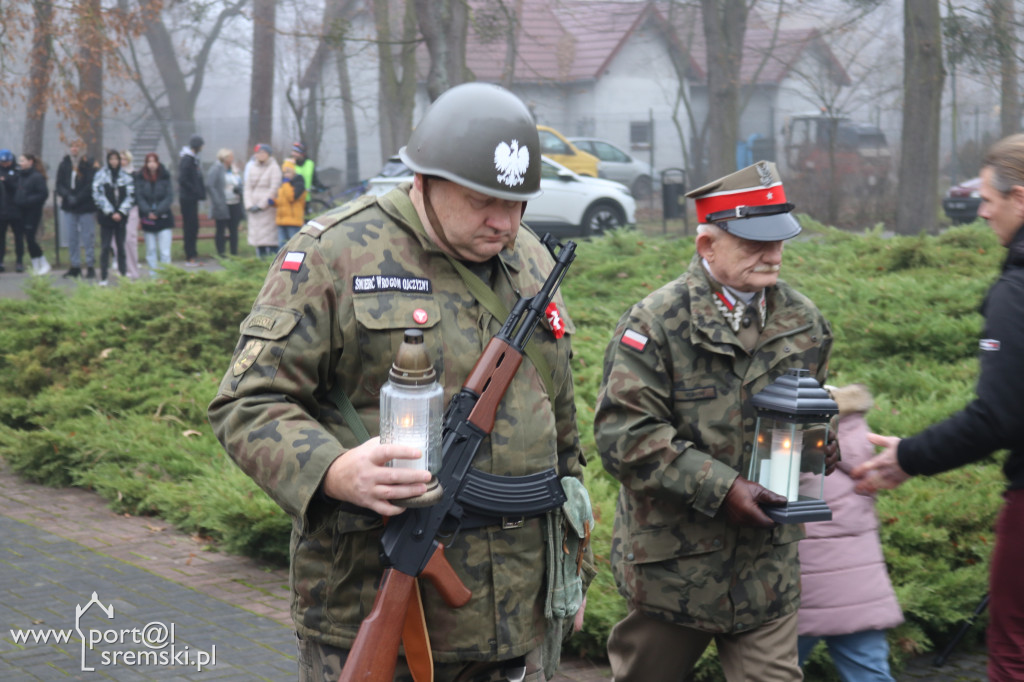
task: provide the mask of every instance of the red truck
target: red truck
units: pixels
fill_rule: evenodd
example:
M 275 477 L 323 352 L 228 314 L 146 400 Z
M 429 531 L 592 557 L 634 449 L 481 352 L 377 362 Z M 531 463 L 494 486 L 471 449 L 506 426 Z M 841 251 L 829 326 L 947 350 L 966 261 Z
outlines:
M 854 122 L 848 118 L 814 114 L 790 116 L 783 129 L 784 141 L 784 156 L 787 176 L 797 180 L 828 177 L 829 166 L 834 163 L 834 178 L 846 189 L 865 192 L 886 186 L 891 169 L 891 155 L 884 133 L 876 126 Z

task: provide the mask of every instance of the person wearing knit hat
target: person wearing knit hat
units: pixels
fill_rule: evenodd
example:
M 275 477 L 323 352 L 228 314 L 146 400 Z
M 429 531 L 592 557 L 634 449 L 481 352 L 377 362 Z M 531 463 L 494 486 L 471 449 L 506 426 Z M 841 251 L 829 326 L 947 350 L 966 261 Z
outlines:
M 304 178 L 296 172 L 296 164 L 290 159 L 286 159 L 282 164 L 282 169 L 283 182 L 278 190 L 275 202 L 279 249 L 283 249 L 285 245 L 299 230 L 304 222 L 306 188 Z
M 779 279 L 784 241 L 801 232 L 774 164 L 762 161 L 691 191 L 699 219 L 695 256 L 681 277 L 650 294 L 623 315 L 608 346 L 594 423 L 595 440 L 605 467 L 620 483 L 610 561 L 618 588 L 627 599 L 628 615 L 613 627 L 606 645 L 614 680 L 672 681 L 686 678 L 713 639 L 727 680 L 751 679 L 794 682 L 802 679 L 797 650 L 797 609 L 801 595 L 797 542 L 803 535 L 803 524 L 777 526 L 761 507 L 785 504 L 786 499 L 747 479 L 756 426 L 749 399 L 790 369 L 803 369 L 823 385 L 833 340 L 830 324 L 812 302 Z M 827 474 L 834 470 L 840 456 L 836 440 L 825 445 Z
M 306 146 L 301 142 L 296 142 L 292 144 L 291 157 L 295 164 L 296 173 L 303 178 L 306 189 L 304 200 L 308 201 L 310 194 L 309 190 L 323 191 L 325 188 L 320 182 L 316 174 L 315 165 L 314 161 L 306 157 Z

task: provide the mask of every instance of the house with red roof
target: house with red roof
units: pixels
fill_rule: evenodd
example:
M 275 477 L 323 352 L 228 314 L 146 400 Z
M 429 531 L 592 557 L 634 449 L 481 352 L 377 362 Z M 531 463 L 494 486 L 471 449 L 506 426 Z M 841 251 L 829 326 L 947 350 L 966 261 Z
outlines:
M 467 43 L 466 64 L 477 80 L 504 84 L 527 102 L 540 124 L 551 126 L 568 136 L 602 137 L 659 168 L 685 167 L 707 114 L 706 51 L 700 13 L 669 2 L 632 2 L 620 0 L 506 0 L 497 11 L 494 2 L 470 2 L 473 10 Z M 817 110 L 851 80 L 822 37 L 815 29 L 779 29 L 753 15 L 749 16 L 741 69 L 743 108 L 738 139 L 752 143 L 759 159 L 781 157 L 781 129 L 789 115 Z

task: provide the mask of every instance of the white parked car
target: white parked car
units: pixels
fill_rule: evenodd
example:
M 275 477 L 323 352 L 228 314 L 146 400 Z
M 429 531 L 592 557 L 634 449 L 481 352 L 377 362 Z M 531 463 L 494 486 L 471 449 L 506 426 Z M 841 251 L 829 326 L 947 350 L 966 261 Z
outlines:
M 542 157 L 541 196 L 528 202 L 523 221 L 539 234 L 548 231 L 566 236 L 592 236 L 614 228 L 634 225 L 636 204 L 628 189 L 620 183 L 603 179 L 581 176 L 546 157 Z M 368 181 L 367 194 L 382 195 L 404 182 L 412 182 L 413 173 L 396 156 L 389 159 L 381 173 Z
M 629 187 L 633 196 L 639 199 L 647 198 L 652 191 L 654 175 L 650 164 L 629 154 L 620 148 L 604 140 L 584 137 L 570 137 L 569 140 L 578 148 L 599 158 L 598 172 L 600 177 L 616 181 Z

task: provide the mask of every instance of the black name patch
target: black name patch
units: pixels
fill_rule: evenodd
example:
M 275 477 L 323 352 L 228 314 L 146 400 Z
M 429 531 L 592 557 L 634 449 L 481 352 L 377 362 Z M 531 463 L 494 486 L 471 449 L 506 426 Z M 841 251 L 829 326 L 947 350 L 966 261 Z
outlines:
M 353 279 L 353 293 L 401 292 L 406 293 L 432 293 L 432 287 L 430 279 L 412 277 L 381 275 L 355 275 Z

